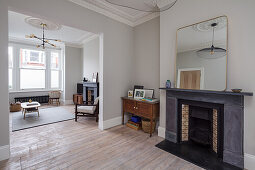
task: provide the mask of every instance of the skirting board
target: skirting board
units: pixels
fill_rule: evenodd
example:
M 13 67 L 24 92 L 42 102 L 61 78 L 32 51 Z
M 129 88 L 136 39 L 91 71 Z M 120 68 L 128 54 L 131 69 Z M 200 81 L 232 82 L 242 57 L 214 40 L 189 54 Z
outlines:
M 250 154 L 244 153 L 244 168 L 250 170 L 254 170 L 255 168 L 255 156 Z
M 8 159 L 10 156 L 10 149 L 9 145 L 4 145 L 6 146 L 1 146 L 0 149 L 0 161 Z
M 122 116 L 118 116 L 120 117 L 115 117 L 115 118 L 103 121 L 103 130 L 111 128 L 115 126 L 121 125 L 122 123 Z M 125 122 L 125 124 L 128 120 L 128 115 L 125 115 L 125 120 L 124 118 Z
M 63 101 L 64 105 L 69 105 L 74 104 L 73 101 L 74 100 L 65 100 Z
M 163 137 L 161 138 L 165 138 L 165 128 L 160 126 L 158 128 L 158 136 Z

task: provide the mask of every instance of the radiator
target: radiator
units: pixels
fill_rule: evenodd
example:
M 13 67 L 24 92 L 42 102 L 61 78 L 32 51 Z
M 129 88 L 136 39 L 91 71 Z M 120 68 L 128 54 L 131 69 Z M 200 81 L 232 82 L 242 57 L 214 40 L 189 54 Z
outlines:
M 22 102 L 20 103 L 24 102 L 28 102 L 31 98 L 32 101 L 36 101 L 40 103 L 48 103 L 49 99 L 49 96 L 47 95 L 43 96 L 37 96 L 23 97 L 17 97 L 13 99 L 15 99 L 15 103 L 18 102 Z

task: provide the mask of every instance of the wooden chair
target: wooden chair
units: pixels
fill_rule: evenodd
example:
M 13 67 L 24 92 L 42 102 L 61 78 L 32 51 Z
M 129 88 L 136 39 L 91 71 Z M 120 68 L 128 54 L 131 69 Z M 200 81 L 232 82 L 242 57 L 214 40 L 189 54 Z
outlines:
M 53 91 L 49 92 L 49 104 L 53 104 L 55 101 L 56 103 L 59 107 L 60 103 L 61 92 L 59 91 Z
M 99 97 L 98 97 L 93 101 L 95 102 L 88 101 L 90 102 L 83 102 L 83 104 L 75 104 L 75 120 L 77 123 L 77 120 L 78 116 L 85 117 L 96 117 L 96 122 L 98 122 L 99 108 Z

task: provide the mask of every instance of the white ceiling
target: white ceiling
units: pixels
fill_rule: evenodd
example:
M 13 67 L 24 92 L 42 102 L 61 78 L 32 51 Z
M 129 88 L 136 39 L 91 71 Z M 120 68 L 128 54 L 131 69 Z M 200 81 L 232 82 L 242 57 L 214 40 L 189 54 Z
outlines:
M 159 16 L 159 13 L 145 12 L 140 11 L 118 6 L 116 5 L 111 4 L 104 0 L 68 0 L 70 1 L 86 8 L 94 11 L 104 15 L 121 22 L 134 27 L 135 26 L 145 22 Z M 170 3 L 174 2 L 174 0 L 157 0 L 159 1 L 158 6 L 163 7 L 169 4 Z M 138 0 L 134 1 L 133 2 L 135 7 L 135 5 L 136 1 L 153 1 L 151 0 Z
M 29 39 L 25 38 L 25 35 L 35 34 L 36 36 L 41 37 L 42 33 L 42 29 L 37 28 L 32 26 L 25 22 L 25 18 L 29 17 L 29 16 L 14 12 L 10 11 L 9 12 L 9 39 L 12 41 L 32 41 Z M 81 47 L 84 41 L 85 41 L 95 35 L 95 34 L 85 31 L 62 25 L 60 29 L 61 30 L 45 30 L 45 34 L 46 38 L 59 39 L 67 45 Z

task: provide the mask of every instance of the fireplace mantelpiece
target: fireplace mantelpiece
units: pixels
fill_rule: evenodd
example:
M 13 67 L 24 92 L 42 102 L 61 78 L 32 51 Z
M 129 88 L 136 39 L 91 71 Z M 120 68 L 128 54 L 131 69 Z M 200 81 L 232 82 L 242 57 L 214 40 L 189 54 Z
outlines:
M 244 113 L 244 96 L 253 96 L 253 93 L 244 92 L 240 93 L 236 93 L 224 91 L 218 91 L 196 90 L 181 89 L 171 88 L 159 88 L 166 91 L 166 133 L 165 131 L 166 140 L 176 143 L 178 142 L 177 138 L 178 128 L 178 105 L 180 100 L 187 100 L 199 102 L 204 102 L 224 105 L 224 128 L 223 151 L 223 162 L 229 163 L 238 167 L 243 168 L 244 164 L 243 141 L 243 131 L 244 127 L 243 123 Z
M 187 89 L 171 88 L 160 88 L 158 89 L 169 91 L 184 92 L 190 92 L 204 94 L 219 94 L 226 95 L 241 96 L 253 96 L 253 93 L 251 92 L 245 92 L 235 93 L 231 91 L 219 91 L 203 90 L 195 90 Z

